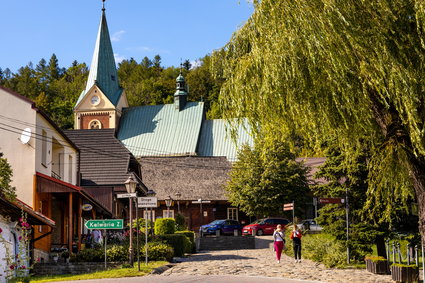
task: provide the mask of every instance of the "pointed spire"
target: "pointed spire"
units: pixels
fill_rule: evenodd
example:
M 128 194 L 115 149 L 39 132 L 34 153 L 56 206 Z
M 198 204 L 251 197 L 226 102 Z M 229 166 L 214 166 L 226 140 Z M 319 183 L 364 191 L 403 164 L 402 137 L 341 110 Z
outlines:
M 90 67 L 89 77 L 88 78 L 84 95 L 91 89 L 95 83 L 109 99 L 112 103 L 116 105 L 121 94 L 122 90 L 119 84 L 116 66 L 106 18 L 105 9 L 105 0 L 102 0 L 102 14 L 97 37 L 94 51 Z

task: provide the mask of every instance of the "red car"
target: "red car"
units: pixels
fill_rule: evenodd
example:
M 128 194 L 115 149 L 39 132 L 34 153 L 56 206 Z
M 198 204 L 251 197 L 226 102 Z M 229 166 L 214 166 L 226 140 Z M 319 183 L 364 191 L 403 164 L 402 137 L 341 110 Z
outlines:
M 263 235 L 272 235 L 278 224 L 281 224 L 283 229 L 290 222 L 289 220 L 282 218 L 266 218 L 262 219 L 259 219 L 250 224 L 243 227 L 242 230 L 242 235 L 252 235 L 252 233 L 253 228 L 256 232 L 256 235 L 260 236 Z

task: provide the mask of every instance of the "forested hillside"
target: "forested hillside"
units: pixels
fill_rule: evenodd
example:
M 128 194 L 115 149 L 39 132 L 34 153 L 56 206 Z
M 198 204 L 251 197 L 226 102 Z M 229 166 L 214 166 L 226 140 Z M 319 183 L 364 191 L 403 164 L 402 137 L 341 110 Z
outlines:
M 15 74 L 7 68 L 3 70 L 0 67 L 0 85 L 15 91 L 35 101 L 37 106 L 47 112 L 52 119 L 63 129 L 71 129 L 73 125 L 73 108 L 80 94 L 84 90 L 89 70 L 87 64 L 74 61 L 69 68 L 60 67 L 58 59 L 54 53 L 47 63 L 43 57 L 35 67 L 31 62 L 26 66 L 19 68 Z M 118 71 L 120 83 L 126 92 L 130 106 L 153 105 L 157 104 L 172 103 L 175 90 L 175 80 L 180 71 L 180 67 L 161 67 L 161 57 L 157 55 L 152 59 L 145 57 L 139 63 L 134 59 L 125 60 L 118 64 Z M 204 101 L 206 106 L 207 118 L 212 119 L 221 117 L 217 104 L 217 99 L 222 81 L 213 78 L 210 72 L 211 59 L 208 55 L 199 60 L 201 64 L 193 68 L 187 59 L 182 65 L 182 71 L 189 86 L 189 101 Z

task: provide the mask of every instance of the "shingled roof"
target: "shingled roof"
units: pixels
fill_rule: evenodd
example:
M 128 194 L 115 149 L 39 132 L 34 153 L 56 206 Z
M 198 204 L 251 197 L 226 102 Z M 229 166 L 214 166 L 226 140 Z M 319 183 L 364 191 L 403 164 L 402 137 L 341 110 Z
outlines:
M 170 196 L 175 200 L 177 192 L 181 193 L 180 200 L 196 200 L 200 199 L 207 200 L 225 200 L 229 199 L 225 195 L 224 187 L 229 178 L 228 174 L 231 168 L 230 162 L 224 157 L 209 157 L 187 156 L 185 157 L 145 157 L 139 158 L 142 168 L 143 183 L 149 188 L 155 191 L 158 199 L 162 200 Z
M 64 132 L 77 146 L 80 150 L 80 171 L 82 175 L 81 186 L 117 185 L 123 185 L 129 176 L 129 171 L 134 171 L 137 175 L 139 172 L 137 161 L 121 142 L 115 138 L 115 129 L 96 129 L 94 130 L 68 130 Z

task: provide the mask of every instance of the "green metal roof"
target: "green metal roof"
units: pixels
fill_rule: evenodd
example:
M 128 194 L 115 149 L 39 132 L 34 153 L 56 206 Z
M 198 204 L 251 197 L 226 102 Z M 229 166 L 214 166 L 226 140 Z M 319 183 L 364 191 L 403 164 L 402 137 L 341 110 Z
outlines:
M 87 82 L 85 90 L 81 94 L 76 104 L 78 104 L 92 87 L 95 83 L 112 103 L 116 106 L 123 91 L 119 84 L 117 71 L 113 51 L 106 19 L 105 11 L 103 9 L 97 37 L 97 38 L 90 68 L 89 76 Z
M 125 109 L 121 118 L 117 137 L 132 153 L 135 157 L 146 156 L 185 155 L 195 155 L 203 118 L 204 102 L 188 102 L 183 110 L 179 111 L 173 104 L 146 106 L 134 107 Z
M 236 124 L 236 132 L 237 136 L 236 140 L 233 140 L 230 133 L 231 125 L 230 123 L 237 123 L 236 119 L 231 121 L 220 119 L 215 120 L 206 120 L 203 122 L 198 150 L 199 156 L 226 156 L 229 161 L 233 162 L 237 160 L 237 153 L 239 148 L 246 143 L 252 147 L 254 144 L 253 139 L 249 132 L 250 126 L 245 118 L 240 125 Z

